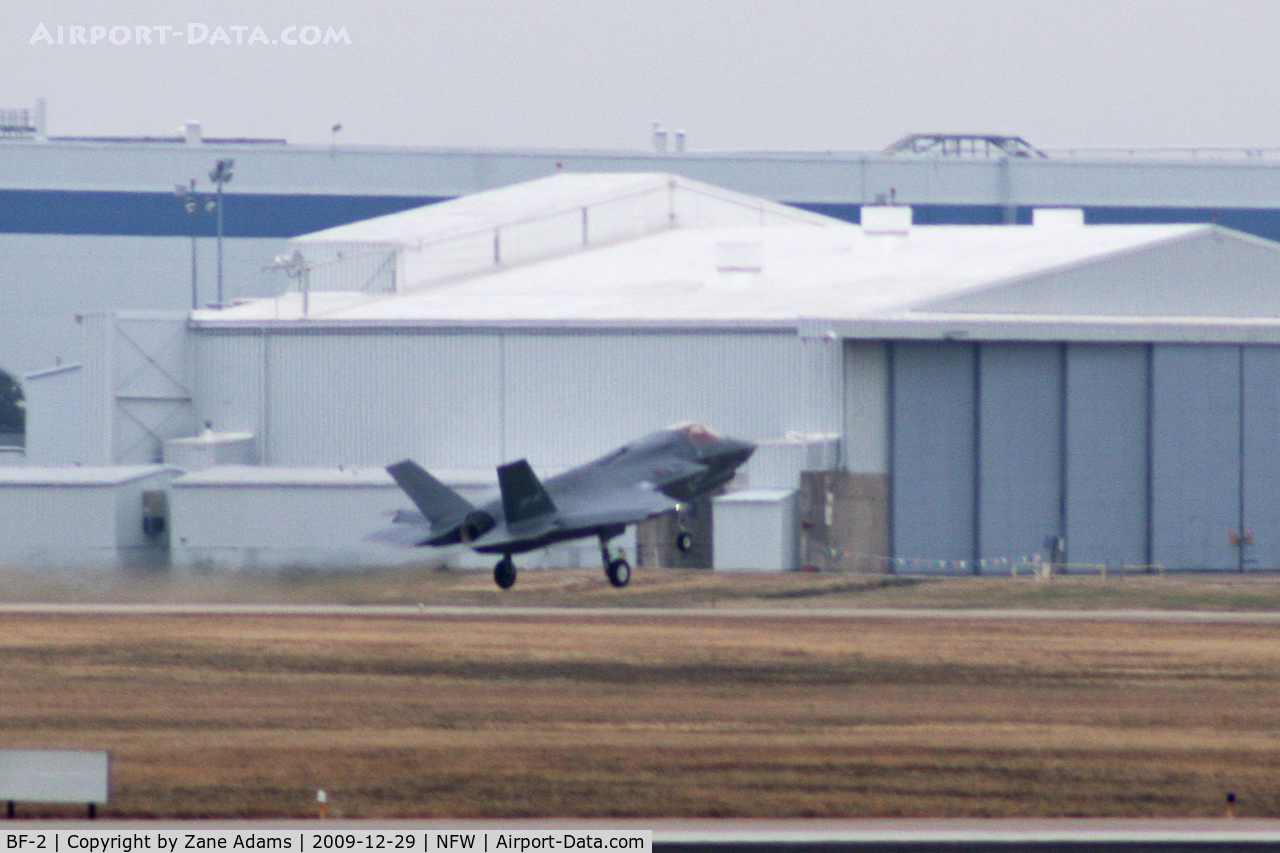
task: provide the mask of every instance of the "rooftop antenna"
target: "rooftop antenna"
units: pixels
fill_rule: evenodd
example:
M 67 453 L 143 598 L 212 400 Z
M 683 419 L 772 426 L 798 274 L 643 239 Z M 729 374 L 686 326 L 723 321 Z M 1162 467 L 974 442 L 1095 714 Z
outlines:
M 336 153 L 336 142 L 337 134 L 343 129 L 343 125 L 340 123 L 335 123 L 331 128 L 331 146 L 330 155 L 332 159 Z

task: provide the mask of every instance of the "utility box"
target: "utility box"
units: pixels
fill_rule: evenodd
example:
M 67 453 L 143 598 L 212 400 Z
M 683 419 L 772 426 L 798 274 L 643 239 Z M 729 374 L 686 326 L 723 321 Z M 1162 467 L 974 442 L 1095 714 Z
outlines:
M 796 490 L 762 489 L 733 492 L 713 499 L 714 527 L 714 568 L 723 570 L 788 571 L 796 569 L 798 565 L 796 511 Z

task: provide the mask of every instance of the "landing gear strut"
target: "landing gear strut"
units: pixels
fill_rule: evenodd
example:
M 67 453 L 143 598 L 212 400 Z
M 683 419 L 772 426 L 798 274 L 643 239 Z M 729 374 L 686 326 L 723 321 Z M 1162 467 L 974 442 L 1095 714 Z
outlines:
M 621 588 L 627 586 L 631 578 L 631 567 L 624 557 L 612 558 L 608 549 L 608 542 L 611 537 L 601 534 L 600 539 L 601 553 L 606 575 L 611 585 L 617 588 Z
M 510 555 L 506 554 L 496 565 L 494 571 L 494 578 L 496 585 L 502 589 L 509 589 L 515 584 L 517 576 L 517 570 Z

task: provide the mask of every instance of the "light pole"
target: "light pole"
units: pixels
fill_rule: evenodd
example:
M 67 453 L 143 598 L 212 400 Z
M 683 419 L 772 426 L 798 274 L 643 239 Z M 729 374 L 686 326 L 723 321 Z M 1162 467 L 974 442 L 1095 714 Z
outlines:
M 234 164 L 234 159 L 218 159 L 213 171 L 209 173 L 210 180 L 216 185 L 217 198 L 216 203 L 217 233 L 217 280 L 216 303 L 218 308 L 223 307 L 223 185 L 232 179 L 232 168 Z
M 179 183 L 175 185 L 175 194 L 189 217 L 191 236 L 191 290 L 192 310 L 198 310 L 197 231 L 197 220 L 201 207 L 201 199 L 196 190 L 196 181 L 193 177 L 188 185 Z M 215 205 L 214 200 L 206 199 L 204 204 L 206 212 L 213 212 Z

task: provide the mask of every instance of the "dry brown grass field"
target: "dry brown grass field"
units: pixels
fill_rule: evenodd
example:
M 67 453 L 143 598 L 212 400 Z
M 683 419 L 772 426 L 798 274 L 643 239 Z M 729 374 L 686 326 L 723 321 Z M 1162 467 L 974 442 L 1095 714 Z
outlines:
M 706 576 L 654 575 L 617 595 L 595 573 L 524 574 L 499 615 L 407 617 L 0 615 L 0 746 L 106 749 L 114 756 L 110 817 L 313 816 L 316 789 L 329 791 L 331 816 L 907 816 L 1219 815 L 1226 790 L 1237 793 L 1241 815 L 1280 815 L 1280 626 L 995 620 L 846 619 L 810 608 L 792 618 L 656 616 L 613 607 L 570 617 L 520 613 L 518 603 L 558 601 L 571 593 L 589 605 L 611 592 L 619 604 L 681 601 L 748 606 L 753 602 L 923 603 L 946 587 L 953 605 L 984 585 L 890 586 L 842 578 L 742 579 L 751 596 L 711 590 Z M 326 600 L 487 600 L 486 577 L 377 577 L 332 585 Z M 1273 586 L 1185 580 L 1147 593 L 1189 606 L 1225 609 L 1224 600 L 1259 608 L 1276 594 Z M 1066 599 L 1117 603 L 1095 582 L 1054 586 Z M 1046 584 L 986 585 L 996 604 L 1026 599 Z M 149 599 L 235 598 L 224 591 L 153 588 Z M 295 578 L 276 589 L 288 601 L 326 598 Z M 76 813 L 23 803 L 20 817 Z

